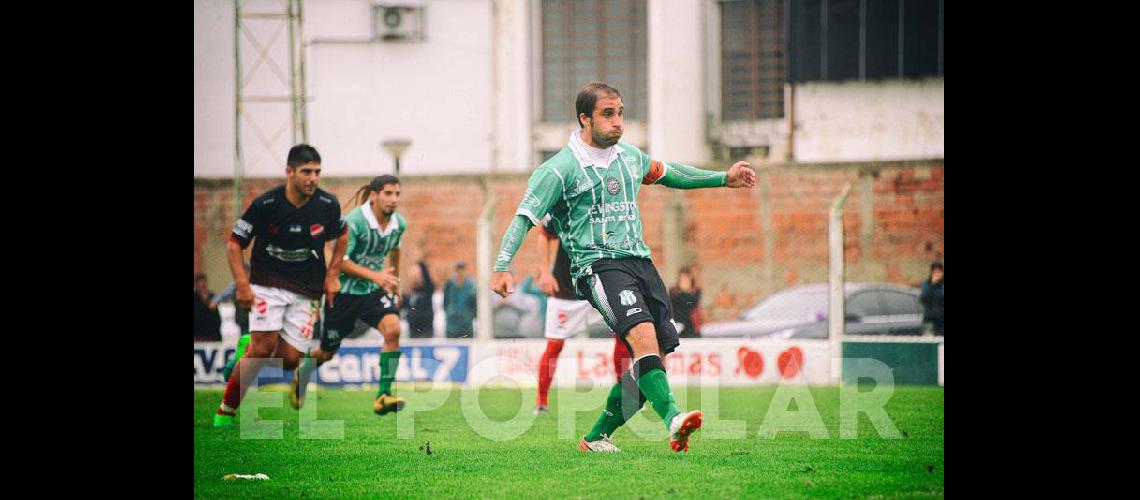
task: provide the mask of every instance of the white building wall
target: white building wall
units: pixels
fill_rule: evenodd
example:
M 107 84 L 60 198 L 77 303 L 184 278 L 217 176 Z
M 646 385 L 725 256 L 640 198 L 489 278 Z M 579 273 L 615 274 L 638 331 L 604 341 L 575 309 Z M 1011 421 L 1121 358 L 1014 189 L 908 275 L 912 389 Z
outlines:
M 416 2 L 425 6 L 425 42 L 354 44 L 321 43 L 322 38 L 367 38 L 371 33 L 369 0 L 312 1 L 306 2 L 304 34 L 310 44 L 307 51 L 309 102 L 308 112 L 309 138 L 325 158 L 325 175 L 374 175 L 395 171 L 392 157 L 379 144 L 385 138 L 410 138 L 412 146 L 401 156 L 401 174 L 424 174 L 486 172 L 492 160 L 492 9 L 490 0 L 436 0 Z
M 234 102 L 234 76 L 235 66 L 233 56 L 234 8 L 232 0 L 196 0 L 194 10 L 194 176 L 228 176 L 233 174 L 234 152 L 234 123 L 235 119 Z
M 402 174 L 439 174 L 532 170 L 541 150 L 561 148 L 574 124 L 544 124 L 536 119 L 540 64 L 539 0 L 403 0 L 407 4 L 425 6 L 426 41 L 409 43 L 329 43 L 333 40 L 363 40 L 371 37 L 370 0 L 307 0 L 304 7 L 303 39 L 306 43 L 309 141 L 323 154 L 326 176 L 365 176 L 394 171 L 393 159 L 379 145 L 386 138 L 408 138 L 413 145 L 401 158 Z M 902 81 L 799 84 L 796 89 L 794 156 L 798 162 L 821 162 L 944 158 L 944 78 Z M 717 114 L 719 84 L 712 78 L 720 67 L 716 10 L 707 0 L 649 0 L 649 122 L 627 122 L 626 141 L 644 147 L 656 157 L 695 164 L 705 164 L 711 157 L 704 130 L 706 112 Z M 196 177 L 228 177 L 233 174 L 234 142 L 233 0 L 195 0 L 195 84 L 194 171 Z M 732 145 L 777 145 L 787 136 L 783 120 L 768 125 L 726 124 L 713 132 Z M 284 166 L 263 158 L 245 171 L 248 177 L 277 177 Z M 286 132 L 275 147 L 282 158 L 290 145 Z M 241 139 L 249 145 L 256 140 L 247 130 Z M 245 68 L 252 64 L 254 55 L 246 51 Z M 263 44 L 270 34 L 259 33 Z
M 807 83 L 796 86 L 794 151 L 796 162 L 822 162 L 927 159 L 944 158 L 944 77 L 921 80 L 892 80 L 880 82 Z
M 386 138 L 408 138 L 413 144 L 401 158 L 401 173 L 424 174 L 486 172 L 492 162 L 492 0 L 404 0 L 389 2 L 425 6 L 425 42 L 343 43 L 371 38 L 371 2 L 367 0 L 309 0 L 304 3 L 303 39 L 306 44 L 308 102 L 308 140 L 322 155 L 325 176 L 365 176 L 394 171 L 394 160 L 379 144 Z M 230 177 L 233 173 L 234 143 L 233 0 L 195 0 L 195 177 Z M 264 159 L 255 162 L 247 158 L 246 177 L 273 177 L 282 175 L 283 165 Z M 287 131 L 276 144 L 282 159 L 290 146 Z M 242 143 L 252 144 L 256 139 L 243 127 Z M 247 50 L 243 67 L 250 68 L 256 55 Z M 271 33 L 255 33 L 265 45 Z M 266 128 L 276 129 L 276 117 L 272 118 Z M 257 88 L 247 88 L 247 94 L 256 93 Z M 279 65 L 287 64 L 287 57 L 278 61 Z

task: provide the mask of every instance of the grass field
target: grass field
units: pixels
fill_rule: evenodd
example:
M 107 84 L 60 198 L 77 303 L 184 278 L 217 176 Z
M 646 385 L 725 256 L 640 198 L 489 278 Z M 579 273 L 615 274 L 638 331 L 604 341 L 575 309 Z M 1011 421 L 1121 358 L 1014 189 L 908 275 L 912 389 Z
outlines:
M 261 394 L 265 397 L 282 397 L 277 408 L 260 408 L 259 421 L 282 429 L 280 438 L 252 439 L 249 425 L 244 439 L 240 428 L 214 429 L 210 424 L 222 392 L 195 390 L 195 495 L 208 498 L 227 497 L 549 497 L 635 498 L 690 497 L 944 497 L 944 389 L 936 387 L 895 387 L 885 410 L 903 437 L 894 440 L 880 437 L 865 413 L 858 416 L 858 437 L 840 438 L 840 390 L 834 387 L 810 388 L 810 400 L 799 397 L 792 411 L 815 407 L 829 437 L 812 439 L 808 432 L 781 432 L 772 437 L 757 436 L 778 388 L 762 387 L 709 389 L 678 387 L 673 389 L 680 407 L 710 413 L 687 454 L 674 454 L 668 449 L 666 429 L 649 405 L 617 431 L 614 441 L 623 451 L 615 454 L 586 454 L 576 451 L 577 439 L 588 431 L 601 407 L 605 393 L 552 389 L 550 414 L 537 417 L 530 415 L 535 389 L 434 390 L 417 393 L 411 385 L 398 385 L 398 393 L 410 401 L 400 416 L 371 414 L 372 391 L 321 390 L 312 394 L 303 414 L 290 409 L 282 394 Z M 314 414 L 322 422 L 343 420 L 340 439 L 301 439 L 301 422 Z M 269 481 L 222 481 L 227 473 L 267 473 Z M 464 415 L 486 415 L 482 422 Z M 815 418 L 801 417 L 797 422 L 812 422 Z

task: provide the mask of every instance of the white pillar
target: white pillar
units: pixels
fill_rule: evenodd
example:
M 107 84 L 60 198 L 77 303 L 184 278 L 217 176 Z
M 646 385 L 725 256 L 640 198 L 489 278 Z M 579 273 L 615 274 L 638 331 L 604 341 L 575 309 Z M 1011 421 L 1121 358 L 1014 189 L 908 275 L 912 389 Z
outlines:
M 531 122 L 532 92 L 531 77 L 530 2 L 522 2 L 515 0 L 492 0 L 491 4 L 494 27 L 493 38 L 492 70 L 494 81 L 493 89 L 492 171 L 528 171 L 534 167 L 531 160 Z
M 706 52 L 705 25 L 706 6 L 702 0 L 648 0 L 648 153 L 657 159 L 700 165 L 710 160 L 709 149 L 705 140 L 705 62 L 708 56 Z

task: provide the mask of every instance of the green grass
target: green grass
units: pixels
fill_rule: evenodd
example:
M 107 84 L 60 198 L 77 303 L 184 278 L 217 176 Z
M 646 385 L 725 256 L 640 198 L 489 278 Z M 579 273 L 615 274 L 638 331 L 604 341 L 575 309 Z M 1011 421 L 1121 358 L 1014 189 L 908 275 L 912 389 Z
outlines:
M 261 408 L 256 420 L 282 428 L 280 439 L 258 439 L 249 425 L 244 439 L 240 424 L 231 429 L 214 429 L 210 425 L 222 391 L 195 391 L 195 494 L 199 497 L 496 497 L 557 497 L 626 498 L 700 497 L 944 497 L 944 389 L 935 387 L 896 387 L 885 409 L 903 438 L 881 438 L 865 414 L 858 415 L 858 437 L 840 437 L 840 390 L 834 386 L 801 390 L 792 411 L 815 406 L 829 437 L 812 439 L 807 431 L 779 432 L 772 438 L 757 436 L 778 388 L 758 387 L 709 389 L 674 387 L 680 408 L 706 411 L 705 425 L 694 436 L 689 453 L 678 455 L 668 450 L 666 429 L 649 404 L 616 433 L 614 441 L 623 450 L 616 454 L 586 454 L 576 451 L 577 439 L 588 431 L 600 410 L 606 387 L 587 392 L 551 390 L 552 413 L 534 418 L 530 413 L 535 389 L 431 390 L 401 384 L 397 393 L 409 399 L 405 411 L 380 417 L 371 413 L 372 391 L 320 390 L 309 395 L 317 395 L 315 413 L 320 422 L 343 421 L 342 436 L 336 439 L 301 439 L 302 415 L 290 408 L 283 394 L 266 394 L 262 397 L 280 397 L 277 408 Z M 222 481 L 226 473 L 260 474 L 268 474 L 270 481 Z M 482 424 L 469 424 L 464 412 L 487 415 Z M 248 396 L 242 410 L 246 419 L 252 418 Z M 804 411 L 793 424 L 813 422 Z M 505 439 L 496 433 L 522 432 L 517 438 Z M 398 438 L 398 429 L 413 436 Z M 436 409 L 412 412 L 441 403 Z

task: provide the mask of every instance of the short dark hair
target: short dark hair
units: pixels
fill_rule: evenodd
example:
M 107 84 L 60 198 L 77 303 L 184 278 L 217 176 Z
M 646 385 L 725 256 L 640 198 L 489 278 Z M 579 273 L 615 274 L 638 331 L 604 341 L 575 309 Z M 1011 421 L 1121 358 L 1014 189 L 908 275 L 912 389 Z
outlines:
M 603 82 L 596 81 L 587 84 L 582 87 L 577 95 L 576 102 L 576 111 L 575 118 L 581 128 L 585 128 L 580 119 L 580 115 L 584 113 L 589 117 L 592 115 L 599 93 L 604 92 L 608 95 L 613 95 L 621 99 L 621 95 L 619 91 Z
M 943 265 L 941 262 L 933 262 L 931 265 L 930 270 L 932 271 L 936 269 L 940 270 L 944 270 Z
M 289 150 L 287 158 L 287 166 L 294 168 L 300 165 L 311 163 L 321 163 L 321 158 L 316 149 L 310 145 L 304 144 L 299 144 L 294 146 Z

